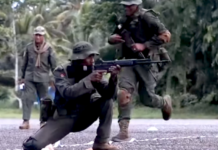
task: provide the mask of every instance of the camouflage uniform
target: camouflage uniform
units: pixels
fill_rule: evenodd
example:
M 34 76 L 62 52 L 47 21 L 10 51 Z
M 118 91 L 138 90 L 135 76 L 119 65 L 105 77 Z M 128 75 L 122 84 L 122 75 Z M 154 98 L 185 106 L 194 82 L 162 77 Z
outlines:
M 158 108 L 162 110 L 163 117 L 165 120 L 169 120 L 172 109 L 171 104 L 171 99 L 169 95 L 167 95 L 164 97 L 155 94 L 155 89 L 158 79 L 158 75 L 160 68 L 157 64 L 153 64 L 150 66 L 147 65 L 143 66 L 128 67 L 122 68 L 121 72 L 119 76 L 119 91 L 117 95 L 118 102 L 118 106 L 119 113 L 118 120 L 120 128 L 120 133 L 111 139 L 114 141 L 120 142 L 118 141 L 128 140 L 129 137 L 128 132 L 129 121 L 131 118 L 132 101 L 132 97 L 137 89 L 140 97 L 140 101 L 146 106 Z M 162 44 L 163 44 L 169 41 L 170 33 L 165 27 L 159 20 L 154 12 L 150 10 L 143 9 L 139 7 L 138 11 L 131 17 L 125 16 L 120 19 L 118 25 L 113 34 L 121 35 L 120 26 L 130 32 L 131 36 L 135 43 L 141 43 L 145 44 L 146 49 L 141 53 L 147 58 L 151 58 L 152 60 L 169 59 L 165 49 L 161 48 Z M 118 54 L 120 54 L 120 58 L 131 59 L 139 59 L 138 53 L 133 52 L 125 43 L 122 43 L 122 47 Z M 126 0 L 121 2 L 121 4 L 128 5 L 141 5 L 141 0 Z M 116 43 L 110 42 L 110 37 L 108 42 L 111 44 L 118 44 Z
M 24 55 L 24 59 L 21 68 L 21 74 L 22 72 L 21 78 L 24 79 L 25 88 L 24 89 L 24 94 L 22 98 L 23 117 L 24 123 L 18 128 L 23 129 L 28 129 L 29 127 L 29 121 L 31 113 L 31 110 L 34 102 L 37 98 L 37 94 L 38 95 L 40 99 L 47 97 L 50 78 L 49 73 L 51 68 L 52 72 L 56 67 L 56 57 L 54 52 L 50 46 L 45 41 L 44 46 L 42 51 L 41 51 L 36 47 L 34 42 L 27 45 L 26 50 Z M 45 34 L 45 29 L 40 26 L 36 28 L 35 27 L 34 34 L 38 34 L 43 35 Z M 41 115 L 41 111 L 40 114 L 40 120 L 42 123 Z
M 95 84 L 91 82 L 90 77 L 92 70 L 87 71 L 83 69 L 88 67 L 87 66 L 77 65 L 79 61 L 87 57 L 92 54 L 98 54 L 93 48 L 91 44 L 87 42 L 82 41 L 77 43 L 72 47 L 73 51 L 72 62 L 61 66 L 57 67 L 53 73 L 55 80 L 56 93 L 54 101 L 55 109 L 53 117 L 47 121 L 47 123 L 37 132 L 33 135 L 23 144 L 24 150 L 40 150 L 47 145 L 51 143 L 52 144 L 61 139 L 71 132 L 77 132 L 85 130 L 87 128 L 99 118 L 100 123 L 97 129 L 97 135 L 93 146 L 93 150 L 97 149 L 100 150 L 116 150 L 117 148 L 107 144 L 110 136 L 112 119 L 113 103 L 112 97 L 116 90 L 117 78 L 114 80 L 110 78 L 109 83 L 105 81 Z

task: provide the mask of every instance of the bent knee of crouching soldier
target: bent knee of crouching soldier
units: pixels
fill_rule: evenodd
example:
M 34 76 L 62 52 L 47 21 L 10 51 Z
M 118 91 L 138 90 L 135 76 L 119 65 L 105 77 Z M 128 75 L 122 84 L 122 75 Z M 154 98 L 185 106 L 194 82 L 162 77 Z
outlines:
M 43 148 L 36 139 L 35 139 L 31 137 L 29 137 L 25 142 L 24 140 L 22 147 L 23 145 L 23 150 L 41 150 Z

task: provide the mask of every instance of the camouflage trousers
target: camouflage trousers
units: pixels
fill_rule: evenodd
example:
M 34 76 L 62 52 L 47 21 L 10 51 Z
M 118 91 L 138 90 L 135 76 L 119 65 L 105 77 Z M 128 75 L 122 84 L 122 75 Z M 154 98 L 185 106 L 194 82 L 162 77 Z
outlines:
M 29 120 L 31 115 L 32 107 L 34 103 L 37 99 L 39 96 L 39 99 L 43 98 L 48 96 L 48 87 L 49 83 L 47 82 L 37 82 L 25 81 L 24 94 L 23 92 L 22 99 L 22 104 L 23 116 L 23 120 Z M 40 113 L 40 122 L 41 120 L 41 111 Z M 41 108 L 41 103 L 40 106 Z
M 131 119 L 132 101 L 134 93 L 138 92 L 139 98 L 142 104 L 149 107 L 157 108 L 161 109 L 164 105 L 164 101 L 163 97 L 159 96 L 160 95 L 155 94 L 155 88 L 157 83 L 158 77 L 158 71 L 156 67 L 157 66 L 143 65 L 139 65 L 141 66 L 128 67 L 122 68 L 121 72 L 119 76 L 119 80 L 118 87 L 119 85 L 119 90 L 124 90 L 129 92 L 126 92 L 130 94 L 130 98 L 128 102 L 128 103 L 123 104 L 121 103 L 122 99 L 118 94 L 118 108 L 119 114 L 118 118 L 119 120 L 126 119 Z

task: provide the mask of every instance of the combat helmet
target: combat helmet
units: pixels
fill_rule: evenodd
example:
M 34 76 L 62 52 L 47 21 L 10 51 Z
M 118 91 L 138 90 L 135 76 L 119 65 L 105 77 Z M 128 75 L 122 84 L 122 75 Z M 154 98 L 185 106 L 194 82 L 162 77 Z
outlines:
M 70 60 L 82 60 L 86 58 L 90 55 L 92 54 L 99 55 L 99 54 L 95 48 L 88 42 L 84 41 L 79 41 L 81 42 L 77 42 L 74 46 L 73 44 L 72 51 L 72 55 Z
M 120 4 L 127 5 L 138 5 L 142 4 L 142 0 L 121 0 Z

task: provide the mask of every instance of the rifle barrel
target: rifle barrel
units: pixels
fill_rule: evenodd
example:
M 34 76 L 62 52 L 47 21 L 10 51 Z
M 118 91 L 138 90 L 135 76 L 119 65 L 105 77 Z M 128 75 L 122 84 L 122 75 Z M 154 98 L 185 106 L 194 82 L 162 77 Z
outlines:
M 94 66 L 97 68 L 98 68 L 102 66 L 102 67 L 119 65 L 119 66 L 124 67 L 138 65 L 148 64 L 157 63 L 165 63 L 170 61 L 166 60 L 158 61 L 153 61 L 149 59 L 125 59 L 127 60 L 122 60 L 106 61 L 102 61 Z

